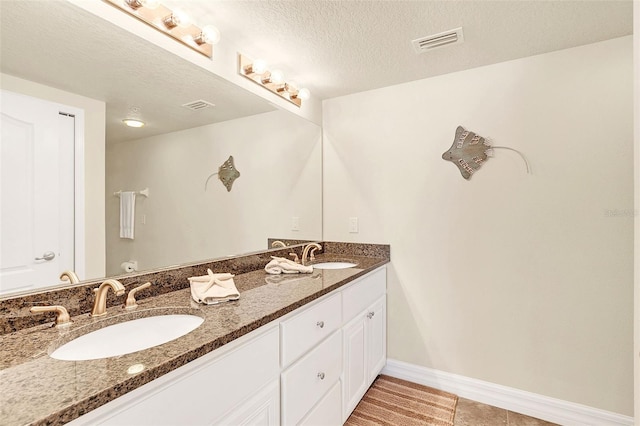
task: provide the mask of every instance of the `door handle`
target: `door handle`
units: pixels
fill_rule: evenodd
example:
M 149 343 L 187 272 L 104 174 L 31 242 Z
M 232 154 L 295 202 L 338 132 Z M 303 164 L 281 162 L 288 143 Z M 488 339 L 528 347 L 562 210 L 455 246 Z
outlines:
M 43 257 L 36 257 L 35 260 L 41 260 L 50 261 L 54 259 L 55 257 L 55 253 L 51 251 L 47 251 L 41 256 Z

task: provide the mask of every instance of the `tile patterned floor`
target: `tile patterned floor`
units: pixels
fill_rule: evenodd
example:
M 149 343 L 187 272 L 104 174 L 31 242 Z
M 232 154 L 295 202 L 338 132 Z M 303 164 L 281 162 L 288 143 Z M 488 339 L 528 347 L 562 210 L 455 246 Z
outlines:
M 553 426 L 555 424 L 502 409 L 463 398 L 459 398 L 454 421 L 454 426 L 499 426 L 503 425 L 510 426 Z

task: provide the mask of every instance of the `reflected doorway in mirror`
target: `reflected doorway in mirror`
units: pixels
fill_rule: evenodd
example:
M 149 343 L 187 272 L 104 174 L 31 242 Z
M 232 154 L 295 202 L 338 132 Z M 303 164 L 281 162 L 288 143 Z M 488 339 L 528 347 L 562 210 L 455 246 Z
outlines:
M 0 140 L 2 151 L 1 223 L 2 245 L 0 260 L 0 293 L 34 290 L 57 280 L 61 271 L 75 269 L 74 229 L 75 225 L 75 117 L 65 106 L 33 97 L 3 90 L 1 94 L 2 130 Z

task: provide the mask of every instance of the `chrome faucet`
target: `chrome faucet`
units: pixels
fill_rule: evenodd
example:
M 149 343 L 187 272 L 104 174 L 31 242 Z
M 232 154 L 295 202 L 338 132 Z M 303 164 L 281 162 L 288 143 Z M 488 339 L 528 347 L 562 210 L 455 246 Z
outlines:
M 302 264 L 306 266 L 307 258 L 308 253 L 309 255 L 309 261 L 313 261 L 315 259 L 314 252 L 319 249 L 323 249 L 321 245 L 317 243 L 311 243 L 307 245 L 304 248 L 302 256 Z
M 91 317 L 105 316 L 106 312 L 107 293 L 110 287 L 117 296 L 124 294 L 125 290 L 124 286 L 118 281 L 114 279 L 108 279 L 101 284 L 98 288 L 94 289 L 96 296 L 93 307 L 91 313 Z
M 59 277 L 60 281 L 68 281 L 72 284 L 75 284 L 80 282 L 80 281 L 77 275 L 74 271 L 68 270 L 63 271 Z

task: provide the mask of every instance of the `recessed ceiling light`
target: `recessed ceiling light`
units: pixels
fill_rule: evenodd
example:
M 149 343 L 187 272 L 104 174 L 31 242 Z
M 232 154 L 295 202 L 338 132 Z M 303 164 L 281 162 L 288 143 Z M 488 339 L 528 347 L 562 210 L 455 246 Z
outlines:
M 129 118 L 127 119 L 122 120 L 124 124 L 130 127 L 139 128 L 144 126 L 145 124 L 143 121 L 136 119 Z

